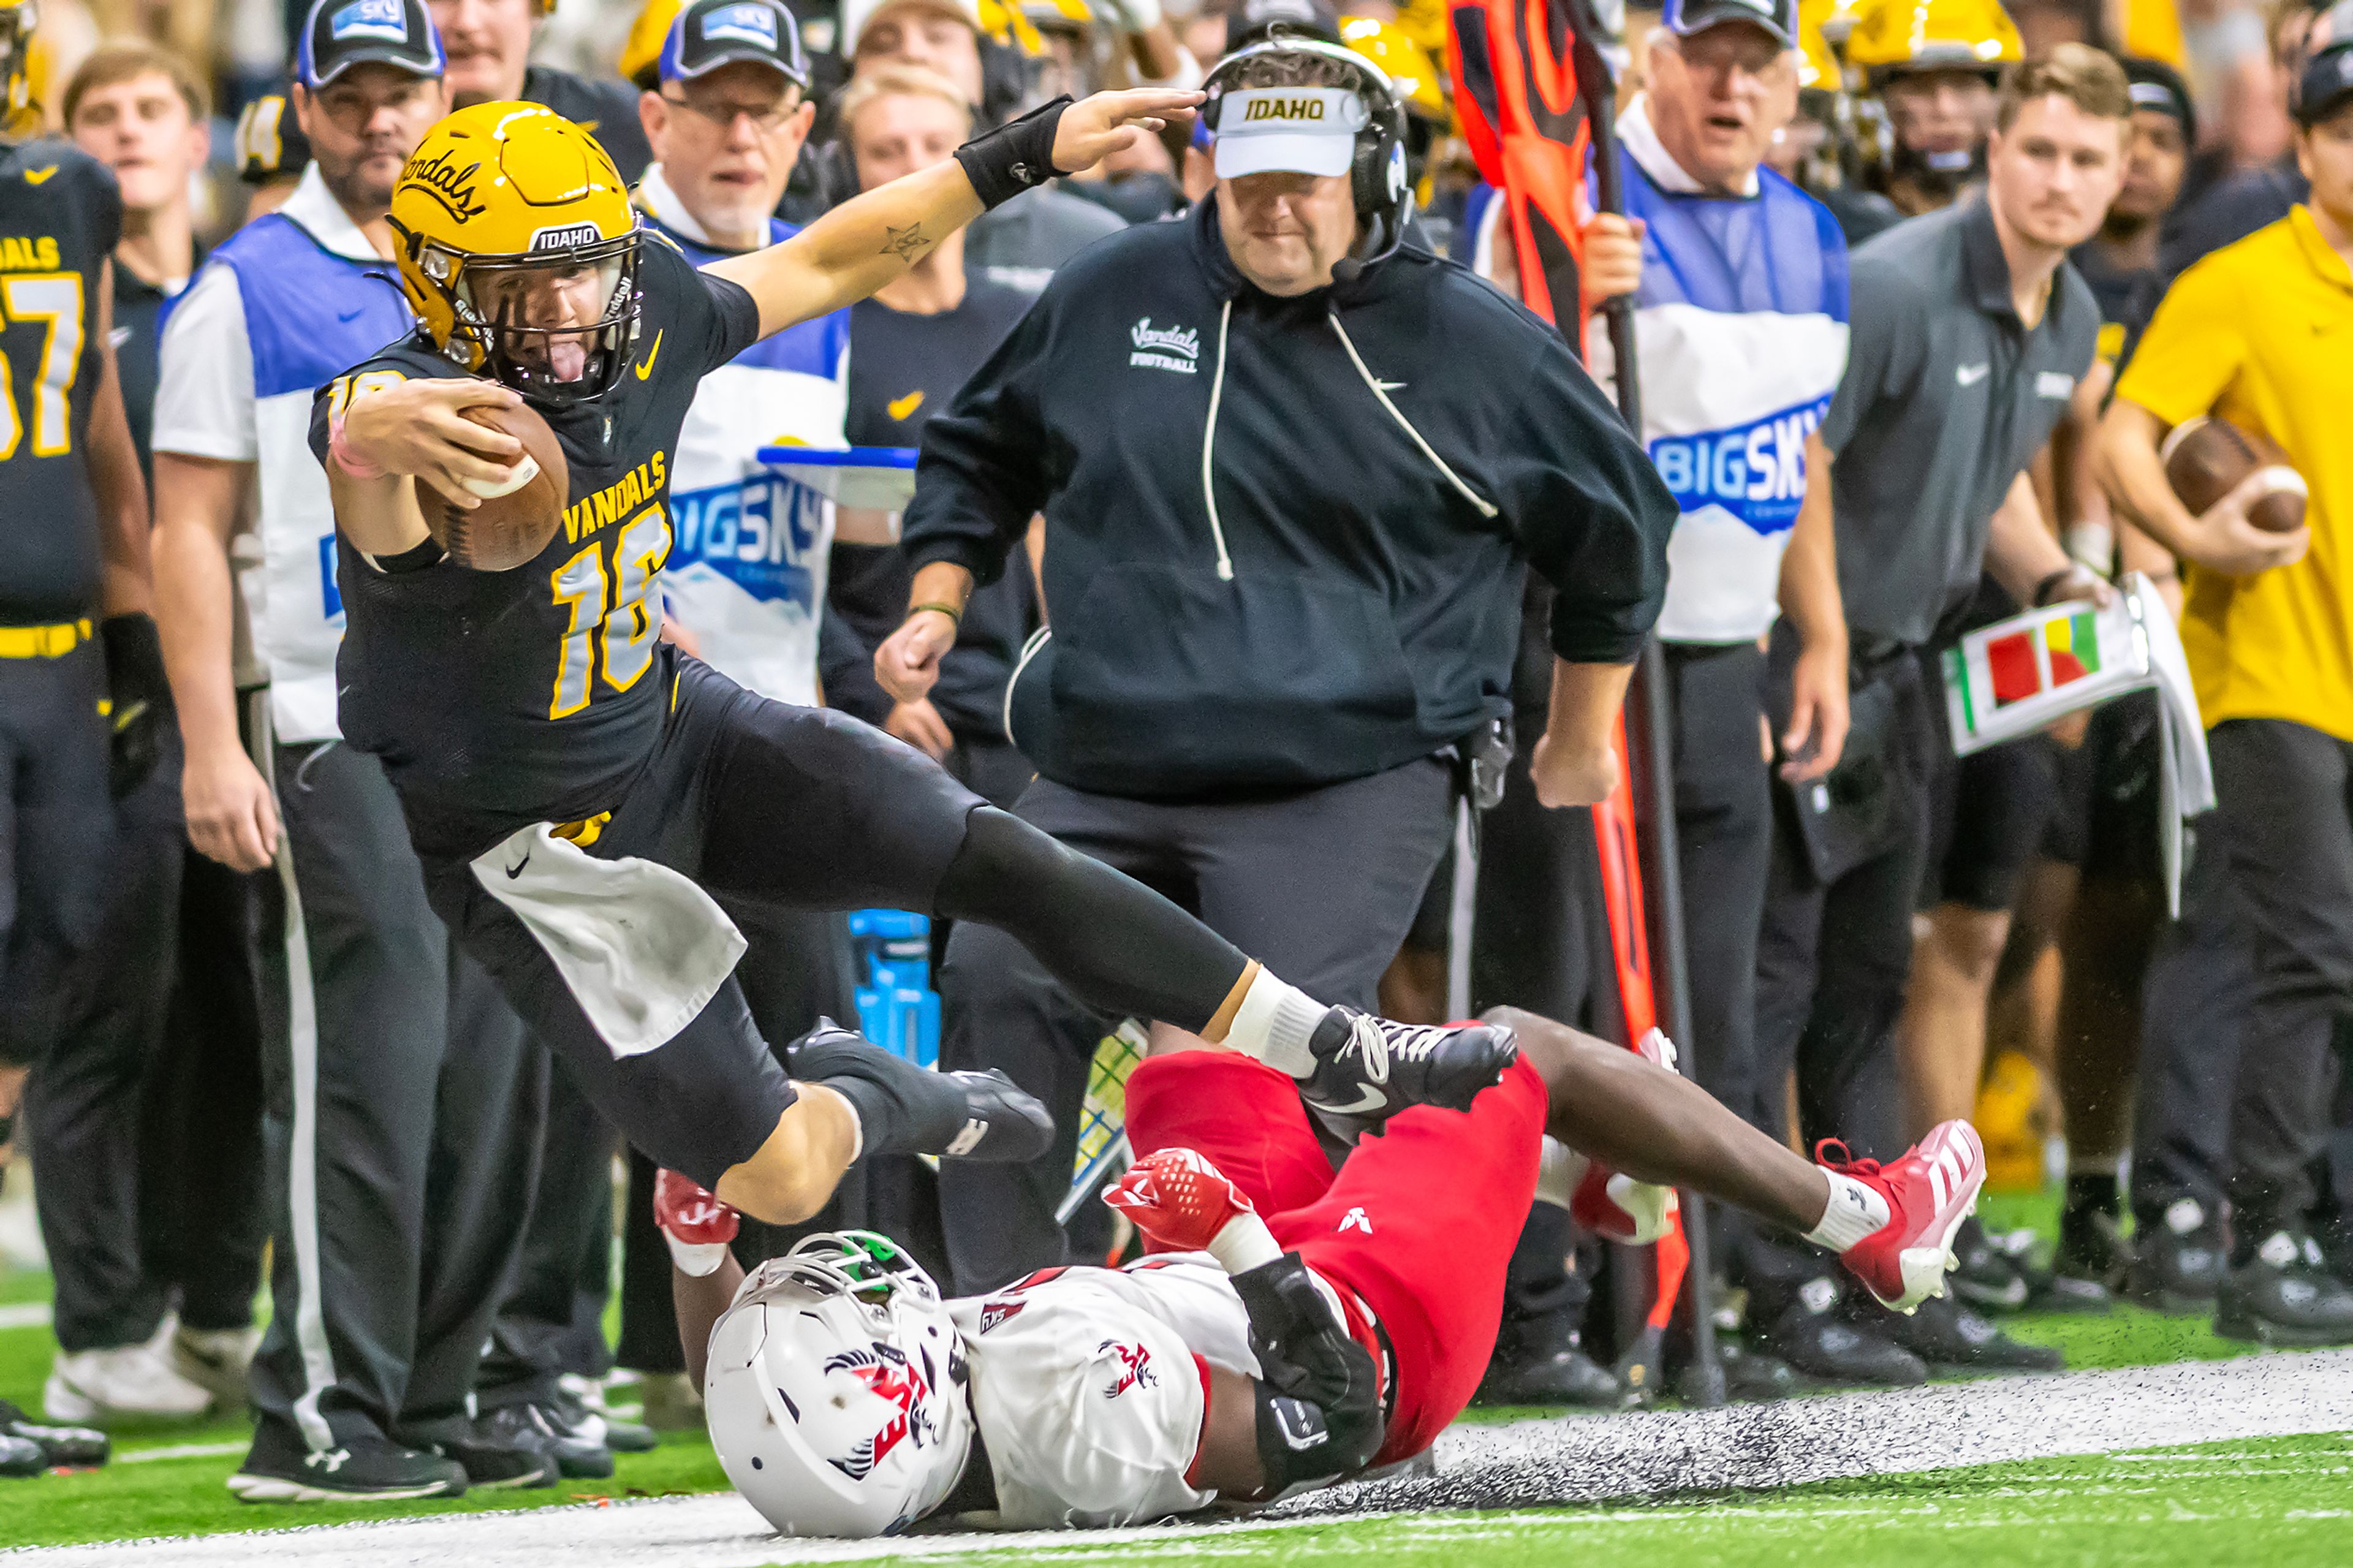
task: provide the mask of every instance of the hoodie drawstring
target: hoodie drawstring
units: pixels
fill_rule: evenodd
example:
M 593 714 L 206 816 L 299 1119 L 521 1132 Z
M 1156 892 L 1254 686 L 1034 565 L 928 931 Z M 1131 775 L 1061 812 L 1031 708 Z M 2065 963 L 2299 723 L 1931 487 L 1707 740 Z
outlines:
M 1357 373 L 1386 411 L 1453 488 L 1484 517 L 1492 519 L 1499 515 L 1499 508 L 1475 493 L 1440 456 L 1398 408 L 1369 371 L 1334 310 L 1327 310 L 1327 318 Z M 1220 342 L 1220 376 L 1222 373 L 1223 331 L 1221 324 Z M 1212 409 L 1216 405 L 1213 392 Z
M 1226 299 L 1220 315 L 1215 368 L 1201 455 L 1201 477 L 1208 521 L 1216 549 L 1219 579 L 1232 582 L 1235 574 L 1223 532 L 1214 492 L 1212 453 L 1216 423 L 1219 407 L 1226 361 L 1227 338 L 1233 300 Z

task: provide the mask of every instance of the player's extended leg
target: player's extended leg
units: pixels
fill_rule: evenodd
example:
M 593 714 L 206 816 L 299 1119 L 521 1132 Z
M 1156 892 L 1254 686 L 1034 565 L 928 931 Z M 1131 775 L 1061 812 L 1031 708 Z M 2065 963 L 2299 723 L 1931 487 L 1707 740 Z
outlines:
M 1485 1026 L 1432 1028 L 1397 1025 L 1315 1001 L 1283 983 L 1166 898 L 974 795 L 918 752 L 841 714 L 775 703 L 743 691 L 703 666 L 681 660 L 680 722 L 717 734 L 717 758 L 704 784 L 706 838 L 689 874 L 721 897 L 820 909 L 904 907 L 992 925 L 1018 940 L 1074 996 L 1108 1016 L 1163 1020 L 1288 1072 L 1312 1102 L 1375 1119 L 1417 1102 L 1464 1107 L 1504 1069 L 1514 1051 L 1507 1031 Z

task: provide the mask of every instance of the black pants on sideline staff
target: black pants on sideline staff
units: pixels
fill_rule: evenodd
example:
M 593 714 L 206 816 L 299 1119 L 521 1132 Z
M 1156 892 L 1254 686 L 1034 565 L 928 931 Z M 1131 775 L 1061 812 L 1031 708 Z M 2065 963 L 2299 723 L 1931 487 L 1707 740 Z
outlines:
M 1430 758 L 1362 778 L 1282 796 L 1215 804 L 1169 804 L 1090 795 L 1039 778 L 1022 796 L 1016 814 L 1048 834 L 1159 891 L 1284 979 L 1321 1001 L 1373 1008 L 1377 980 L 1402 942 L 1450 834 L 1455 787 L 1449 765 Z M 942 1202 L 956 1294 L 974 1293 L 1067 1259 L 1067 1241 L 1054 1215 L 1069 1187 L 1089 1067 L 1096 1043 L 1118 1021 L 1102 1019 L 1060 989 L 1019 943 L 1002 932 L 966 921 L 953 932 L 940 984 L 946 1021 L 941 1064 L 950 1069 L 1000 1068 L 1049 1108 L 1059 1131 L 1053 1149 L 1029 1165 L 966 1166 L 942 1183 Z
M 2253 932 L 2253 973 L 2231 1120 L 2232 1171 L 2230 1192 L 2237 1244 L 2247 1250 L 2310 1207 L 2314 1194 L 2309 1167 L 2327 1147 L 2338 1066 L 2332 1051 L 2333 1036 L 2353 994 L 2353 743 L 2285 720 L 2233 720 L 2216 725 L 2209 735 L 2219 806 L 2216 814 L 2241 910 Z
M 58 657 L 0 658 L 0 1064 L 28 1065 L 50 1047 L 69 1007 L 70 968 L 80 951 L 93 939 L 102 913 L 105 847 L 111 836 L 107 732 L 99 710 L 106 689 L 102 650 L 87 638 Z
M 279 887 L 284 941 L 265 952 L 287 1006 L 268 1057 L 275 1243 L 272 1280 L 275 1312 L 251 1378 L 256 1409 L 295 1423 L 314 1448 L 357 1426 L 417 1441 L 465 1411 L 494 1314 L 511 1285 L 535 1184 L 548 1057 L 426 904 L 422 875 L 390 784 L 378 761 L 337 742 L 280 748 L 274 768 L 288 850 Z
M 1839 1136 L 1861 1157 L 1892 1158 L 1904 1149 L 1892 1038 L 1911 967 L 1913 911 L 1928 849 L 1930 798 L 1942 734 L 1915 662 L 1907 652 L 1881 662 L 1875 673 L 1889 689 L 1892 714 L 1878 767 L 1888 814 L 1883 846 L 1827 881 L 1817 876 L 1806 853 L 1789 790 L 1774 789 L 1776 828 L 1758 945 L 1756 1047 L 1756 1124 L 1779 1140 L 1796 1130 L 1806 1145 L 1821 1137 Z M 1798 1089 L 1799 1128 L 1789 1129 L 1785 1088 L 1794 1069 Z
M 25 1121 L 42 1163 L 36 1205 L 55 1277 L 53 1331 L 67 1352 L 144 1342 L 170 1310 L 193 1329 L 240 1329 L 250 1325 L 267 1226 L 262 1201 L 259 1013 L 255 968 L 256 880 L 204 859 L 187 847 L 180 805 L 180 759 L 175 739 L 146 783 L 119 804 L 103 853 L 108 868 L 104 912 L 94 940 L 73 967 L 68 1017 L 30 1081 Z
M 1753 1116 L 1758 1091 L 1756 1047 L 1757 957 L 1761 910 L 1771 868 L 1774 828 L 1771 773 L 1763 749 L 1767 659 L 1753 642 L 1729 645 L 1666 645 L 1681 892 L 1691 995 L 1688 1037 L 1680 1039 L 1682 1072 L 1744 1116 Z M 1711 1234 L 1717 1264 L 1740 1251 L 1748 1223 L 1746 1214 L 1721 1204 L 1709 1205 Z
M 2141 1052 L 2137 1083 L 2131 1171 L 2131 1204 L 2139 1225 L 2153 1227 L 2171 1206 L 2185 1199 L 2196 1201 L 2205 1220 L 2221 1215 L 2230 1179 L 2230 1126 L 2222 1108 L 2232 1104 L 2245 1019 L 2253 1005 L 2253 965 L 2251 937 L 2230 877 L 2228 851 L 2217 820 L 2210 815 L 2191 828 L 2181 894 L 2181 918 L 2161 932 L 2144 980 Z
M 1602 906 L 1598 853 L 1589 809 L 1549 810 L 1535 801 L 1527 759 L 1545 725 L 1545 710 L 1524 708 L 1516 716 L 1519 742 L 1501 801 L 1480 818 L 1471 970 L 1473 1011 L 1512 1005 L 1612 1037 L 1621 1032 L 1609 937 Z M 1532 1208 L 1507 1268 L 1502 1321 L 1493 1360 L 1503 1367 L 1537 1363 L 1571 1342 L 1586 1317 L 1602 1253 L 1599 1242 L 1577 1231 L 1560 1208 L 1537 1202 Z

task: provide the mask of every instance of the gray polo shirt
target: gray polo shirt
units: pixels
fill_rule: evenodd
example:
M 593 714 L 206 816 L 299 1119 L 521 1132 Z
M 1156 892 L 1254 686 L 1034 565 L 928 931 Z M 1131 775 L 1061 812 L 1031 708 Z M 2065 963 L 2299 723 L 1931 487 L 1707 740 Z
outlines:
M 2009 270 L 1989 207 L 1981 197 L 1898 225 L 1852 253 L 1851 344 L 1845 374 L 1820 432 L 1831 452 L 1839 577 L 1850 627 L 1859 650 L 1926 644 L 1946 616 L 1964 605 L 1979 582 L 1992 514 L 2057 421 L 2094 356 L 2101 316 L 2094 296 L 2071 265 L 2061 265 L 2041 322 L 2028 330 L 2013 306 Z

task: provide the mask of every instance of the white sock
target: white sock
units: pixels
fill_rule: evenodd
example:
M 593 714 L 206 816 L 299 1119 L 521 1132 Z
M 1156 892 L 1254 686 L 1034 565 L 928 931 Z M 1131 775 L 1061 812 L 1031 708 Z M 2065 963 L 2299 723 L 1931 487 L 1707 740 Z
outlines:
M 1554 1137 L 1547 1135 L 1543 1138 L 1539 1169 L 1535 1194 L 1535 1199 L 1567 1211 L 1588 1165 L 1588 1158 Z
M 1261 965 L 1246 992 L 1224 1043 L 1229 1047 L 1263 1062 L 1298 1079 L 1311 1077 L 1316 1064 L 1309 1042 L 1331 1009 L 1280 980 Z
M 1822 1217 L 1805 1239 L 1841 1254 L 1889 1224 L 1892 1215 L 1882 1194 L 1853 1177 L 1819 1166 L 1830 1184 L 1830 1197 Z

